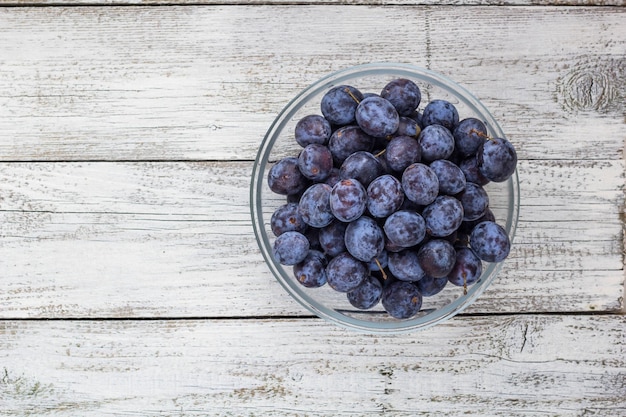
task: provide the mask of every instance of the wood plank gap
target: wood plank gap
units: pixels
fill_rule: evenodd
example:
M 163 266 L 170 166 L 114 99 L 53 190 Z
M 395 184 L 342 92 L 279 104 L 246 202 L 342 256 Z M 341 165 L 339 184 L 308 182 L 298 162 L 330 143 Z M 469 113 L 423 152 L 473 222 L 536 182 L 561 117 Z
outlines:
M 122 322 L 143 321 L 147 322 L 166 321 L 239 321 L 261 320 L 265 321 L 272 320 L 282 321 L 299 320 L 319 319 L 319 317 L 312 315 L 292 315 L 276 316 L 271 315 L 267 316 L 229 316 L 225 317 L 211 316 L 177 316 L 155 317 L 78 317 L 48 318 L 41 317 L 25 318 L 14 318 L 6 317 L 0 318 L 0 323 L 7 322 L 63 322 L 67 321 L 86 322 L 103 322 L 107 321 L 114 322 Z
M 52 318 L 34 317 L 30 318 L 18 317 L 15 318 L 7 317 L 0 318 L 0 323 L 7 322 L 64 322 L 68 321 L 85 322 L 136 322 L 177 321 L 253 321 L 257 320 L 264 321 L 322 320 L 318 316 L 312 315 L 270 315 L 268 316 L 229 316 L 225 317 L 211 316 L 177 316 L 155 317 L 74 317 Z M 491 313 L 461 313 L 454 317 L 461 318 L 486 317 L 498 318 L 496 317 L 535 316 L 557 317 L 560 316 L 625 316 L 626 312 L 618 310 L 612 311 L 586 311 L 574 312 L 570 311 L 560 312 L 555 311 L 539 312 L 513 312 Z

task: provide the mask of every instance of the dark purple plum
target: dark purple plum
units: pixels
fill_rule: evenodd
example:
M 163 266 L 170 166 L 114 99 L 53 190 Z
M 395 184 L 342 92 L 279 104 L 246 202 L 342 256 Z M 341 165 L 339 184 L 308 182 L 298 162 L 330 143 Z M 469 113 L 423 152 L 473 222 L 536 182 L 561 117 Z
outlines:
M 320 245 L 325 254 L 331 257 L 337 256 L 339 254 L 346 251 L 345 242 L 345 230 L 348 224 L 335 219 L 331 224 L 320 229 L 318 237 Z
M 383 287 L 381 283 L 375 278 L 371 276 L 367 276 L 363 282 L 356 288 L 347 292 L 347 298 L 351 305 L 358 309 L 365 310 L 372 308 L 378 304 L 382 296 Z
M 467 183 L 465 190 L 458 195 L 457 197 L 463 207 L 464 213 L 464 221 L 474 221 L 484 216 L 489 206 L 489 198 L 487 193 L 483 187 L 477 184 L 471 183 Z
M 453 132 L 456 148 L 459 152 L 459 153 L 465 157 L 476 154 L 477 150 L 483 143 L 488 136 L 486 127 L 484 123 L 478 119 L 472 117 L 461 120 Z
M 356 179 L 343 179 L 332 188 L 330 195 L 330 206 L 332 214 L 339 220 L 345 222 L 351 222 L 359 218 L 365 212 L 367 200 L 367 192 L 363 185 Z
M 418 107 L 421 101 L 421 92 L 418 86 L 411 80 L 403 78 L 399 78 L 391 81 L 384 87 L 380 94 L 381 97 L 389 101 L 394 107 L 399 115 L 404 116 L 411 115 Z
M 421 308 L 422 302 L 422 296 L 415 284 L 404 281 L 395 281 L 384 288 L 381 300 L 383 307 L 388 314 L 397 319 L 407 319 L 417 314 Z
M 320 251 L 310 250 L 304 260 L 294 265 L 293 270 L 294 276 L 299 283 L 305 287 L 310 288 L 317 288 L 325 285 L 327 281 L 326 268 L 327 263 L 325 257 Z
M 442 239 L 432 239 L 422 245 L 418 251 L 418 257 L 420 265 L 426 274 L 434 278 L 438 278 L 445 277 L 449 274 L 453 267 L 456 259 L 456 252 L 452 244 L 446 240 Z
M 392 135 L 397 131 L 399 124 L 399 116 L 394 106 L 387 100 L 381 97 L 373 96 L 360 101 L 355 113 L 356 122 L 361 129 L 368 134 L 374 137 L 386 137 Z
M 282 234 L 275 239 L 273 247 L 273 256 L 276 261 L 283 265 L 294 265 L 304 260 L 310 249 L 308 238 L 301 233 L 293 231 L 289 231 Z
M 341 126 L 352 124 L 355 120 L 355 111 L 358 105 L 363 99 L 363 95 L 359 90 L 354 87 L 346 85 L 340 85 L 330 89 L 323 97 L 321 101 L 321 111 L 324 116 L 332 125 Z
M 336 256 L 330 260 L 326 268 L 327 281 L 330 287 L 339 292 L 348 292 L 358 287 L 369 276 L 369 272 L 365 263 L 358 260 L 348 253 L 344 252 Z
M 297 122 L 294 132 L 296 142 L 304 148 L 310 144 L 318 144 L 323 145 L 327 143 L 332 133 L 332 128 L 329 122 L 321 115 L 312 114 L 304 117 Z
M 509 237 L 503 227 L 496 223 L 491 221 L 484 221 L 474 227 L 470 235 L 470 246 L 481 260 L 488 262 L 500 262 L 507 258 L 509 254 L 511 245 Z
M 466 183 L 466 177 L 460 168 L 452 162 L 444 159 L 440 159 L 432 162 L 429 166 L 435 173 L 437 176 L 439 184 L 439 194 L 454 195 L 464 190 Z
M 413 163 L 421 162 L 421 154 L 420 147 L 416 139 L 408 136 L 396 136 L 388 142 L 384 155 L 383 154 L 389 168 L 396 172 L 402 172 Z
M 332 222 L 335 218 L 331 210 L 330 203 L 330 194 L 332 189 L 329 185 L 322 183 L 316 183 L 307 188 L 300 199 L 298 206 L 298 211 L 304 222 L 311 226 L 318 228 L 326 226 Z
M 459 115 L 455 106 L 446 100 L 436 99 L 430 101 L 425 107 L 422 113 L 422 122 L 425 127 L 432 125 L 440 125 L 451 131 L 455 129 L 459 122 Z
M 297 231 L 301 233 L 305 232 L 308 226 L 303 220 L 298 211 L 298 203 L 286 203 L 275 210 L 272 215 L 270 221 L 270 226 L 273 233 L 276 236 L 288 231 Z
M 420 148 L 421 160 L 425 162 L 431 162 L 440 159 L 447 159 L 453 154 L 454 148 L 454 138 L 451 133 L 446 127 L 436 124 L 424 127 L 419 136 L 418 141 Z
M 490 138 L 484 142 L 478 150 L 476 155 L 477 159 L 477 165 L 480 172 L 487 179 L 494 182 L 502 182 L 507 180 L 515 172 L 517 161 L 517 156 L 515 148 L 507 139 L 501 138 Z
M 414 163 L 405 169 L 402 175 L 402 184 L 406 197 L 413 202 L 420 205 L 427 205 L 433 202 L 439 193 L 439 184 L 438 179 L 434 171 L 427 166 L 421 163 Z
M 357 259 L 364 262 L 369 262 L 378 256 L 385 248 L 385 243 L 384 234 L 381 228 L 372 218 L 365 216 L 359 218 L 349 223 L 346 229 L 345 236 L 345 242 L 348 252 Z
M 339 167 L 344 161 L 348 157 L 355 152 L 360 151 L 372 151 L 374 144 L 374 138 L 363 131 L 362 129 L 355 125 L 349 125 L 336 130 L 331 136 L 328 146 L 332 154 L 335 165 Z
M 408 249 L 395 253 L 389 253 L 388 268 L 392 275 L 399 280 L 412 282 L 419 281 L 425 274 L 419 263 L 418 257 L 416 252 L 409 249 Z
M 333 157 L 328 147 L 318 144 L 309 144 L 300 153 L 298 159 L 298 166 L 302 174 L 309 179 L 317 182 L 325 180 L 330 175 L 333 168 Z
M 452 270 L 448 275 L 447 278 L 449 282 L 457 286 L 465 287 L 474 284 L 479 279 L 482 273 L 482 263 L 479 257 L 474 253 L 472 249 L 466 247 L 456 248 L 456 259 L 455 264 Z
M 422 213 L 426 226 L 426 230 L 429 235 L 442 238 L 450 235 L 456 231 L 462 223 L 464 214 L 463 206 L 460 201 L 453 197 L 445 195 L 441 195 L 436 198 L 434 202 L 425 207 Z
M 342 179 L 357 179 L 365 188 L 369 185 L 371 181 L 383 174 L 384 169 L 378 158 L 375 157 L 372 153 L 364 151 L 357 151 L 346 158 L 342 164 L 340 170 L 340 175 Z
M 372 216 L 378 218 L 384 218 L 399 210 L 404 200 L 404 194 L 401 183 L 397 178 L 388 174 L 380 176 L 372 181 L 367 188 L 367 209 Z
M 268 175 L 268 186 L 273 192 L 282 195 L 291 195 L 301 193 L 309 185 L 309 181 L 301 172 L 298 166 L 298 158 L 294 157 L 287 157 L 280 160 L 270 168 Z
M 395 245 L 406 248 L 414 246 L 422 242 L 426 234 L 426 224 L 424 218 L 418 213 L 414 211 L 404 210 L 399 210 L 387 217 L 384 224 L 383 229 L 388 240 Z

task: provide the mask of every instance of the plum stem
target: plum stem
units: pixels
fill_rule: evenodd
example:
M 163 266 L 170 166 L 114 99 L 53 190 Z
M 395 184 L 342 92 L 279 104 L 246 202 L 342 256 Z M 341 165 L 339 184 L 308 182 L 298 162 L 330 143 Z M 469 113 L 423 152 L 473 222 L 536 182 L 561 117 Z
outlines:
M 475 134 L 480 137 L 489 140 L 493 140 L 494 138 L 478 130 L 473 128 L 468 133 L 473 134 L 471 133 Z
M 377 258 L 374 258 L 374 260 L 380 271 L 384 280 L 388 280 L 386 279 L 388 278 L 380 262 Z
M 360 100 L 351 92 L 349 88 L 345 88 L 344 91 L 358 104 L 360 104 Z

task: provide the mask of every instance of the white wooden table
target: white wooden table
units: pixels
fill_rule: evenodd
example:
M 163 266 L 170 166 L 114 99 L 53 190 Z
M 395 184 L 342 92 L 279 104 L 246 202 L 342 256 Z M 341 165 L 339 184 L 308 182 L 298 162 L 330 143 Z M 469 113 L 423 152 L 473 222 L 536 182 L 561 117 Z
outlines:
M 624 144 L 626 137 L 626 9 L 624 0 L 468 0 L 439 5 L 437 1 L 329 1 L 320 6 L 278 1 L 218 1 L 6 0 L 0 8 L 0 416 L 466 416 L 626 416 L 626 317 L 624 313 Z M 521 216 L 513 251 L 497 281 L 465 313 L 426 331 L 395 336 L 357 334 L 317 319 L 288 296 L 265 266 L 253 235 L 248 200 L 253 159 L 270 122 L 294 94 L 327 72 L 370 61 L 407 62 L 441 72 L 467 87 L 491 109 L 518 150 L 521 187 Z

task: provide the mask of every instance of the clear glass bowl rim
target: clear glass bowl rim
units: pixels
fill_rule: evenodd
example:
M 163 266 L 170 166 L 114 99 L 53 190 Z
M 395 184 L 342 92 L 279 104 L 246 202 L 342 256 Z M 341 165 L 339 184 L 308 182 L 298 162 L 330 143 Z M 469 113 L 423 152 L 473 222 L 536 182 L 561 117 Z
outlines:
M 301 286 L 288 276 L 287 272 L 273 259 L 270 238 L 263 216 L 261 192 L 271 150 L 285 126 L 294 116 L 308 97 L 315 96 L 335 85 L 340 85 L 357 77 L 383 75 L 390 75 L 412 79 L 417 82 L 427 83 L 448 91 L 482 117 L 493 136 L 507 138 L 500 126 L 488 109 L 469 91 L 454 81 L 439 73 L 410 64 L 382 62 L 358 65 L 332 72 L 311 84 L 294 97 L 282 110 L 273 121 L 263 139 L 253 166 L 250 190 L 250 207 L 254 232 L 258 245 L 266 264 L 282 287 L 298 302 L 309 311 L 321 318 L 345 328 L 367 333 L 386 334 L 401 333 L 424 329 L 449 319 L 468 307 L 492 282 L 501 270 L 503 262 L 487 264 L 481 279 L 481 283 L 468 287 L 467 294 L 447 305 L 425 315 L 403 320 L 378 322 L 361 320 L 344 315 L 309 298 Z M 509 202 L 509 212 L 504 227 L 513 243 L 519 218 L 519 204 L 520 194 L 517 168 L 511 178 L 504 183 L 508 190 Z

